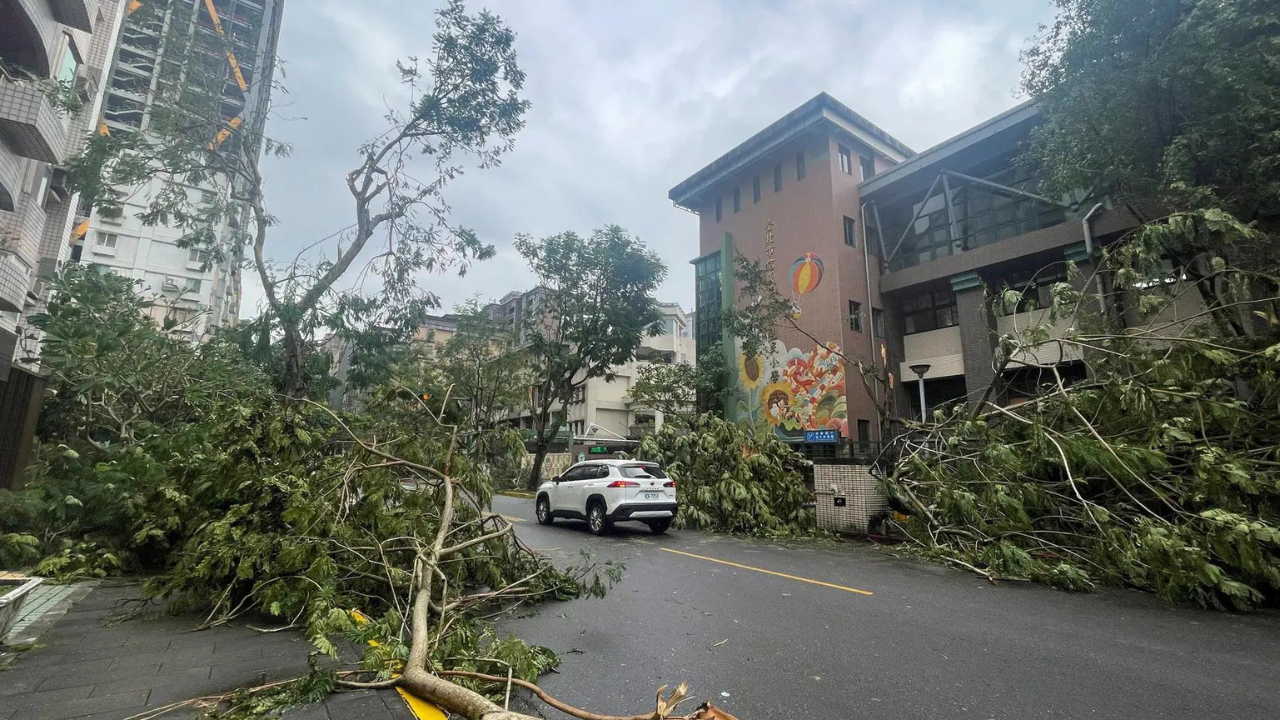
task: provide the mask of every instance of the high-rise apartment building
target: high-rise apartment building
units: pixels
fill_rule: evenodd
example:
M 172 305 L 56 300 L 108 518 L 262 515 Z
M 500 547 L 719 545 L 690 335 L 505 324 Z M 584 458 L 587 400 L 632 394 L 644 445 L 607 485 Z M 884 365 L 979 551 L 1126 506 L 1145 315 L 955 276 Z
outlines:
M 70 257 L 79 197 L 68 190 L 66 163 L 79 152 L 96 125 L 102 99 L 100 80 L 111 56 L 126 0 L 0 0 L 0 486 L 4 486 L 22 466 L 31 441 L 44 383 L 38 370 L 38 337 L 28 325 L 27 317 L 43 311 L 48 297 L 46 283 Z
M 1055 282 L 1084 283 L 1101 247 L 1135 224 L 1132 217 L 1084 191 L 1063 198 L 1040 195 L 1036 178 L 1018 159 L 1019 146 L 1040 120 L 1035 104 L 1024 103 L 917 155 L 825 93 L 811 100 L 670 190 L 673 202 L 700 215 L 700 249 L 695 263 L 698 353 L 723 352 L 736 370 L 735 392 L 724 408 L 731 418 L 755 423 L 815 455 L 844 454 L 850 449 L 872 452 L 888 432 L 876 408 L 890 406 L 898 417 L 919 417 L 921 382 L 927 409 L 951 402 L 978 402 L 989 386 L 997 389 L 990 399 L 1008 403 L 1035 393 L 1047 374 L 1070 379 L 1086 373 L 1079 349 L 1057 341 L 1073 328 L 1051 320 L 1046 311 Z M 721 311 L 738 303 L 731 270 L 738 255 L 772 264 L 776 287 L 791 298 L 803 333 L 786 329 L 763 358 L 748 358 L 718 323 Z M 1051 341 L 997 363 L 999 335 L 1041 325 Z M 839 359 L 835 349 L 851 360 L 881 364 L 890 376 L 890 387 L 864 382 L 857 368 Z M 991 299 L 1009 289 L 1025 298 L 1010 308 Z M 1107 308 L 1107 312 L 1124 316 L 1124 308 Z M 1068 262 L 1081 270 L 1068 276 Z
M 200 73 L 222 74 L 221 114 L 231 127 L 256 124 L 268 110 L 284 0 L 147 0 L 126 17 L 109 74 L 102 116 L 103 126 L 113 133 L 147 132 L 162 84 L 182 78 L 181 64 L 193 57 L 201 64 Z M 154 180 L 140 187 L 124 188 L 123 215 L 112 218 L 96 210 L 83 227 L 77 259 L 142 281 L 143 291 L 157 298 L 157 312 L 176 320 L 193 341 L 204 339 L 221 327 L 236 323 L 241 297 L 241 258 L 230 253 L 220 262 L 209 262 L 208 254 L 176 245 L 185 231 L 162 224 L 147 225 L 139 218 L 157 193 L 167 190 L 166 181 Z M 248 222 L 247 209 L 235 210 L 234 206 L 214 229 L 217 246 L 228 247 L 235 228 Z M 194 202 L 225 202 L 230 182 L 220 182 L 208 187 L 183 187 Z M 190 43 L 195 53 L 176 47 L 175 38 Z

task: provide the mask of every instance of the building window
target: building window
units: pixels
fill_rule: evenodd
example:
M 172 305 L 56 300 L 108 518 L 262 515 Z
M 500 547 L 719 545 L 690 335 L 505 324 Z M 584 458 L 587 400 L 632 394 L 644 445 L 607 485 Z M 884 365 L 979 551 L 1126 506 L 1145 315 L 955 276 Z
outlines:
M 720 350 L 721 344 L 721 258 L 718 252 L 697 261 L 695 265 L 695 301 L 696 305 L 695 330 L 696 355 L 700 356 L 707 352 Z
M 97 232 L 95 240 L 95 248 L 101 248 L 107 250 L 113 250 L 117 247 L 118 239 L 118 235 L 113 233 Z
M 902 308 L 905 334 L 910 334 L 929 331 L 941 328 L 954 326 L 958 323 L 955 294 L 951 291 L 946 290 L 921 295 L 904 301 Z
M 184 281 L 183 293 L 199 293 L 202 286 L 202 280 L 197 278 L 189 278 Z
M 848 175 L 852 175 L 852 154 L 849 148 L 842 146 L 838 147 L 840 168 L 841 172 Z
M 695 261 L 695 303 L 696 307 L 694 323 L 695 351 L 695 361 L 712 353 L 722 352 L 721 323 L 721 254 L 717 252 Z M 697 396 L 698 408 L 703 411 L 710 411 L 713 406 L 711 393 L 699 392 Z
M 781 192 L 782 189 L 783 179 L 782 165 L 780 163 L 774 166 L 774 192 Z
M 735 187 L 733 191 L 733 211 L 735 214 L 739 212 L 741 208 L 741 197 L 740 188 Z
M 756 175 L 753 179 L 753 203 L 759 203 L 761 199 L 761 180 L 759 175 Z
M 187 262 L 190 264 L 198 264 L 202 265 L 210 260 L 211 254 L 209 251 L 195 248 L 190 248 L 188 251 L 188 255 Z
M 916 205 L 904 205 L 892 211 L 893 218 L 884 228 L 887 236 L 889 226 L 897 225 L 899 232 L 906 231 L 900 250 L 890 262 L 890 270 L 898 270 L 987 245 L 1062 223 L 1066 218 L 1064 208 L 1006 192 L 968 184 L 953 189 L 952 198 L 955 225 L 951 226 L 944 194 L 939 193 Z M 1025 168 L 1013 167 L 985 176 L 986 180 L 1017 190 L 1036 191 L 1038 182 Z M 904 227 L 914 216 L 916 220 L 909 226 Z
M 216 200 L 218 195 L 214 192 L 209 190 L 201 189 L 200 191 L 200 198 L 199 202 L 204 205 L 212 205 Z
M 843 218 L 843 223 L 844 243 L 850 247 L 856 247 L 856 237 L 855 220 L 847 216 Z
M 884 314 L 882 309 L 878 308 L 872 308 L 871 314 L 872 320 L 872 331 L 875 337 L 884 338 L 886 337 L 884 326 Z
M 1053 302 L 1053 287 L 1057 284 L 1067 281 L 1066 265 L 1058 264 L 1049 268 L 1007 276 L 998 284 L 1002 292 L 996 296 L 994 308 L 997 315 L 1005 315 L 1028 312 L 1051 307 Z M 1020 294 L 1016 302 L 1006 302 L 1004 290 L 1011 290 Z
M 805 179 L 806 171 L 804 152 L 802 151 L 796 154 L 796 177 L 797 181 Z
M 849 311 L 849 325 L 850 329 L 856 332 L 863 333 L 863 325 L 861 304 L 855 301 L 850 300 L 848 303 Z
M 857 420 L 857 438 L 860 443 L 869 443 L 871 440 L 870 421 L 866 420 Z
M 872 157 L 859 155 L 860 162 L 861 178 L 864 181 L 869 179 L 875 175 L 874 160 Z
M 717 222 L 721 222 L 723 215 L 722 198 L 717 197 L 715 204 L 715 217 Z
M 75 82 L 79 62 L 70 41 L 70 35 L 63 33 L 60 42 L 59 56 L 52 77 L 61 83 L 71 84 Z

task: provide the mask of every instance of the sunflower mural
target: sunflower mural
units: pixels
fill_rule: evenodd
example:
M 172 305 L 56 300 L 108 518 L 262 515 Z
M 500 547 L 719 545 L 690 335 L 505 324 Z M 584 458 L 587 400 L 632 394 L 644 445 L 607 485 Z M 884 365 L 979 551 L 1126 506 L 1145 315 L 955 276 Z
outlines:
M 753 390 L 759 387 L 764 378 L 764 361 L 758 356 L 749 356 L 745 353 L 739 352 L 738 372 L 741 384 L 749 390 Z
M 775 342 L 769 352 L 758 358 L 748 359 L 739 351 L 739 399 L 737 405 L 740 417 L 749 418 L 762 429 L 770 429 L 784 438 L 802 435 L 804 430 L 837 429 L 843 437 L 848 437 L 847 407 L 844 365 L 838 353 L 838 345 L 831 343 L 805 351 L 795 348 L 788 349 L 781 342 Z M 759 372 L 753 361 L 759 363 Z

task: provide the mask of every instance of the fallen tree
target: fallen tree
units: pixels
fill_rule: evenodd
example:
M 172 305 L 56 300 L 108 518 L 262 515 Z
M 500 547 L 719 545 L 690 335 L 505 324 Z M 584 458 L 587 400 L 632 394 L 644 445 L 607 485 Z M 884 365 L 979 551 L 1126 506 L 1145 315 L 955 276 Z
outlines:
M 449 392 L 427 405 L 415 391 L 392 383 L 370 394 L 367 414 L 338 414 L 312 402 L 296 403 L 274 392 L 271 380 L 224 342 L 194 347 L 153 325 L 127 279 L 74 267 L 60 280 L 46 316 L 38 318 L 54 398 L 45 409 L 37 461 L 28 470 L 26 489 L 0 492 L 0 521 L 23 550 L 8 563 L 37 562 L 38 572 L 65 577 L 97 576 L 147 569 L 146 596 L 171 599 L 174 608 L 200 609 L 205 627 L 259 614 L 304 633 L 320 655 L 334 659 L 297 682 L 249 695 L 258 708 L 279 709 L 282 703 L 318 698 L 335 687 L 401 687 L 452 712 L 470 718 L 523 717 L 499 705 L 510 683 L 527 687 L 558 662 L 552 652 L 497 633 L 489 619 L 524 603 L 602 594 L 620 578 L 621 566 L 606 563 L 559 570 L 518 542 L 508 522 L 487 509 L 491 491 L 485 452 L 474 452 L 448 418 Z M 682 687 L 663 697 L 646 717 L 668 718 L 687 693 Z M 337 663 L 340 638 L 366 647 L 355 669 Z
M 933 421 L 899 438 L 885 489 L 910 516 L 900 527 L 928 554 L 991 578 L 1027 578 L 1078 591 L 1101 585 L 1126 585 L 1151 591 L 1168 600 L 1241 610 L 1280 601 L 1280 389 L 1275 368 L 1280 357 L 1280 323 L 1263 310 L 1278 299 L 1275 294 L 1253 296 L 1227 308 L 1206 308 L 1178 314 L 1170 310 L 1197 285 L 1177 273 L 1156 282 L 1135 271 L 1135 252 L 1179 219 L 1144 227 L 1106 252 L 1102 265 L 1117 288 L 1103 300 L 1110 307 L 1124 299 L 1132 305 L 1123 326 L 1096 311 L 1096 298 L 1072 286 L 1096 288 L 1096 275 L 1055 285 L 1053 306 L 1036 322 L 1000 337 L 996 378 L 974 406 L 935 411 Z M 1219 311 L 1252 315 L 1256 330 L 1246 337 L 1221 337 L 1212 316 Z M 1227 286 L 1277 287 L 1273 279 L 1220 264 L 1215 279 Z M 1035 392 L 1014 403 L 1001 376 L 1014 368 L 1039 375 Z M 1088 376 L 1069 380 L 1061 364 L 1037 364 L 1035 357 L 1082 356 Z M 1255 231 L 1237 223 L 1225 223 L 1219 231 L 1249 235 Z M 1018 291 L 992 300 L 1017 304 Z M 1070 327 L 1060 338 L 1048 330 Z
M 689 428 L 670 425 L 644 438 L 637 452 L 639 459 L 659 462 L 678 483 L 682 500 L 676 521 L 679 526 L 718 531 L 776 536 L 805 534 L 813 531 L 815 523 L 812 509 L 806 505 L 813 499 L 801 473 L 810 462 L 772 435 L 763 435 L 710 415 L 700 415 Z

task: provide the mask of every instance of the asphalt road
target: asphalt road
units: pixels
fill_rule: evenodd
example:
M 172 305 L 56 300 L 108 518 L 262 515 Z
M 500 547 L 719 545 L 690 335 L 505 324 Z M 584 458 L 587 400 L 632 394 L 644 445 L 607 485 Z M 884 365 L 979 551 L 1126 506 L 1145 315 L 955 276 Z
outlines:
M 655 537 L 641 524 L 621 524 L 609 538 L 594 538 L 582 522 L 558 521 L 551 528 L 536 525 L 532 501 L 497 496 L 493 509 L 515 520 L 518 536 L 559 563 L 573 563 L 582 549 L 626 563 L 626 578 L 605 598 L 546 604 L 503 625 L 528 641 L 550 647 L 563 658 L 560 670 L 539 682 L 551 695 L 594 712 L 624 714 L 651 711 L 656 687 L 688 680 L 693 698 L 711 700 L 744 720 L 878 718 L 1280 718 L 1280 615 L 1237 616 L 1166 605 L 1147 594 L 1120 590 L 1076 595 L 1021 583 L 988 584 L 973 575 L 891 555 L 859 543 L 776 543 L 677 530 Z

